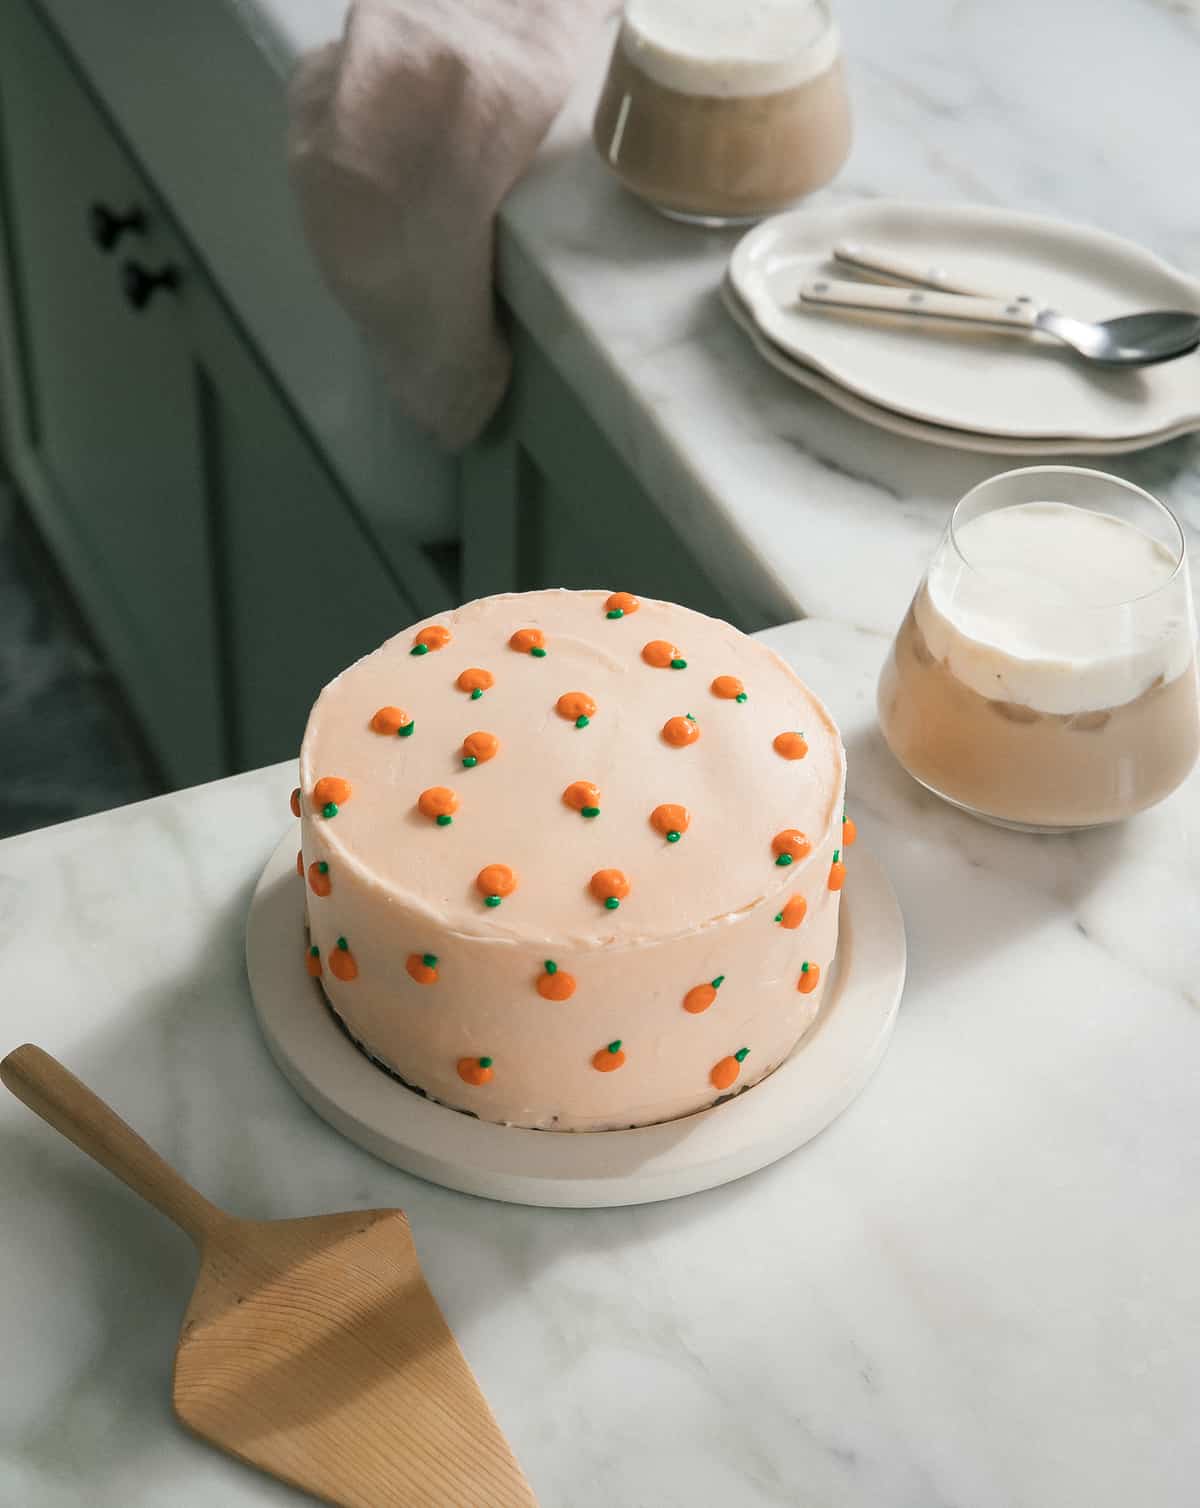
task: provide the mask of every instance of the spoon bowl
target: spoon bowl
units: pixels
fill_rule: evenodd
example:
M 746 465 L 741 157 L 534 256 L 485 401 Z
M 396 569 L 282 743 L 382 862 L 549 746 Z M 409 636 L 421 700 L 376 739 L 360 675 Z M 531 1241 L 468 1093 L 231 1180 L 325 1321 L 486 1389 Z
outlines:
M 1036 327 L 1069 345 L 1084 358 L 1102 365 L 1115 367 L 1151 365 L 1187 354 L 1200 346 L 1200 314 L 1178 310 L 1160 310 L 1143 312 L 1094 323 L 1075 320 L 1048 309 L 1039 313 Z

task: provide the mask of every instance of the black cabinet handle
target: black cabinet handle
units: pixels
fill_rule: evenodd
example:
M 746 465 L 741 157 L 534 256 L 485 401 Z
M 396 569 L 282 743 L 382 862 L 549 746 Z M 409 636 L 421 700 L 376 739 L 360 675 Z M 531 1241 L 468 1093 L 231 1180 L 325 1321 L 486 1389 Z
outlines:
M 134 309 L 141 310 L 148 304 L 157 289 L 176 290 L 179 285 L 179 272 L 172 264 L 166 264 L 154 271 L 136 261 L 126 261 L 121 268 L 121 283 L 126 298 Z
M 95 202 L 88 208 L 88 223 L 91 236 L 95 244 L 104 251 L 112 250 L 125 233 L 142 234 L 146 231 L 146 220 L 143 211 L 135 206 L 122 215 L 101 202 Z

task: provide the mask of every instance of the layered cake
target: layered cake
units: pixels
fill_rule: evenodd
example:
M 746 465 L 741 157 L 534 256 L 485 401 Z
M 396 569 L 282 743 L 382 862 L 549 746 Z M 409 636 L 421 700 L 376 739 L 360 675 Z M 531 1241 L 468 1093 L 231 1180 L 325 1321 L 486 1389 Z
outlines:
M 835 955 L 844 860 L 844 747 L 828 712 L 783 659 L 727 624 L 676 606 L 623 593 L 551 591 L 486 598 L 415 626 L 346 670 L 323 690 L 308 719 L 295 795 L 309 932 L 305 960 L 353 1041 L 412 1089 L 490 1122 L 560 1131 L 624 1128 L 685 1116 L 752 1085 L 783 1061 L 816 1018 Z

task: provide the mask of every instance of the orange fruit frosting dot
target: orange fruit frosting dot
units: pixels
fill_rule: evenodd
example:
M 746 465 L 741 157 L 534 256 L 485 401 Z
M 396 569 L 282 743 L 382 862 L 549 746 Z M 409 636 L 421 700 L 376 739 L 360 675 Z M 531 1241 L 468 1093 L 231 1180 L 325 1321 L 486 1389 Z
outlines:
M 805 994 L 813 992 L 819 983 L 821 972 L 819 965 L 806 961 L 802 966 L 801 973 L 796 987 L 800 993 Z
M 857 830 L 855 820 L 843 817 L 843 848 L 847 848 L 855 843 L 857 836 Z
M 590 782 L 581 780 L 574 782 L 565 788 L 562 797 L 563 803 L 575 810 L 581 811 L 585 808 L 597 808 L 600 803 L 600 792 L 598 787 Z
M 618 1039 L 595 1053 L 592 1059 L 592 1065 L 598 1072 L 612 1072 L 623 1066 L 627 1060 L 620 1040 Z
M 458 810 L 459 803 L 457 795 L 452 789 L 442 786 L 435 786 L 422 791 L 417 802 L 418 809 L 422 815 L 432 819 L 444 816 L 449 816 Z
M 295 787 L 291 793 L 290 800 L 290 807 L 293 815 L 298 818 L 302 815 L 300 802 L 301 792 L 299 787 Z
M 674 660 L 681 658 L 680 652 L 676 646 L 668 641 L 662 640 L 654 640 L 646 643 L 641 651 L 643 662 L 655 668 L 669 668 Z
M 460 1077 L 467 1083 L 475 1087 L 480 1087 L 491 1081 L 494 1076 L 491 1057 L 472 1058 L 465 1057 L 458 1060 L 457 1071 Z
M 719 675 L 711 681 L 710 690 L 716 697 L 723 699 L 734 700 L 745 694 L 743 682 L 738 677 L 730 675 Z
M 489 864 L 480 870 L 476 878 L 476 886 L 479 892 L 486 897 L 498 896 L 505 897 L 513 893 L 517 887 L 517 879 L 512 868 L 503 864 Z
M 625 899 L 630 894 L 631 885 L 626 875 L 618 869 L 603 869 L 595 872 L 590 879 L 590 889 L 593 896 L 603 902 Z
M 739 1076 L 741 1061 L 746 1054 L 746 1050 L 742 1049 L 739 1054 L 733 1054 L 722 1059 L 715 1065 L 710 1074 L 710 1080 L 714 1087 L 722 1091 L 730 1088 Z
M 804 833 L 796 829 L 785 829 L 776 834 L 772 841 L 772 852 L 777 856 L 786 856 L 793 860 L 798 860 L 806 856 L 810 851 L 811 846 Z
M 517 652 L 528 653 L 536 649 L 544 649 L 546 643 L 545 634 L 541 629 L 533 627 L 516 630 L 510 638 L 509 643 L 510 647 Z
M 560 969 L 552 961 L 548 960 L 537 980 L 536 987 L 539 994 L 548 1001 L 563 1002 L 572 997 L 577 987 L 577 983 L 574 976 Z
M 846 867 L 840 858 L 840 849 L 834 853 L 828 880 L 828 888 L 832 891 L 838 891 L 843 887 L 846 875 Z
M 431 954 L 411 953 L 406 960 L 406 971 L 415 982 L 421 985 L 429 985 L 435 983 L 438 978 L 437 958 Z
M 683 1009 L 692 1014 L 700 1014 L 710 1008 L 717 998 L 717 991 L 711 983 L 705 983 L 693 987 L 686 994 L 683 1001 Z
M 807 911 L 807 903 L 804 897 L 800 895 L 794 895 L 785 904 L 776 919 L 782 926 L 790 930 L 798 927 L 804 921 Z
M 314 945 L 306 949 L 305 956 L 306 971 L 309 976 L 315 978 L 321 977 L 323 970 L 318 948 Z
M 485 691 L 491 688 L 495 682 L 495 676 L 489 671 L 479 667 L 471 667 L 461 671 L 456 680 L 456 686 L 463 692 Z
M 638 598 L 627 592 L 615 592 L 608 597 L 605 603 L 605 610 L 608 617 L 628 616 L 636 612 L 640 606 L 640 602 Z
M 315 861 L 308 866 L 308 882 L 313 893 L 319 897 L 327 897 L 331 892 L 332 887 L 327 863 L 323 861 Z
M 590 719 L 596 714 L 596 704 L 593 698 L 584 692 L 572 691 L 561 694 L 556 703 L 556 711 L 560 717 L 573 722 L 580 718 Z
M 345 945 L 345 940 L 340 938 L 337 945 L 329 955 L 329 967 L 334 976 L 344 982 L 350 982 L 358 978 L 358 967 L 354 956 Z
M 477 764 L 485 763 L 491 760 L 499 750 L 500 742 L 496 735 L 485 731 L 476 731 L 465 737 L 462 746 L 463 758 L 472 760 Z
M 677 716 L 670 719 L 663 725 L 662 736 L 667 744 L 673 747 L 685 747 L 695 742 L 700 736 L 699 726 L 694 719 L 688 716 Z
M 349 781 L 337 776 L 326 776 L 319 779 L 314 786 L 313 795 L 314 803 L 319 809 L 331 804 L 339 807 L 349 801 L 352 795 L 352 787 Z
M 303 877 L 304 873 L 304 867 L 302 851 L 297 851 L 296 864 L 297 874 Z
M 427 625 L 417 633 L 414 640 L 414 645 L 423 647 L 427 651 L 431 652 L 441 649 L 451 641 L 451 633 L 445 625 Z
M 690 824 L 690 814 L 687 808 L 681 805 L 668 803 L 657 806 L 650 815 L 650 823 L 655 830 L 665 836 L 673 832 L 681 834 L 687 831 Z
M 402 708 L 388 705 L 380 708 L 374 714 L 370 723 L 371 730 L 380 735 L 392 736 L 398 733 L 400 729 L 411 721 L 409 714 Z
M 788 731 L 778 734 L 773 741 L 773 749 L 786 760 L 798 760 L 804 758 L 808 751 L 808 745 L 802 733 Z

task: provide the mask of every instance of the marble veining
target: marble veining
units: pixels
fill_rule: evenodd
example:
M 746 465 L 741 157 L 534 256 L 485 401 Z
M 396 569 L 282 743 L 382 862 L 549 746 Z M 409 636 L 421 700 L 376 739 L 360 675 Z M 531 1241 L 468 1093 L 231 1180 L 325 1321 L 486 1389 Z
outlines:
M 686 525 L 713 578 L 736 594 L 756 572 L 762 591 L 798 612 L 892 630 L 954 501 L 979 480 L 1022 463 L 1009 457 L 958 454 L 877 431 L 767 369 L 715 298 L 737 232 L 703 232 L 666 222 L 628 196 L 598 162 L 587 135 L 604 60 L 600 55 L 586 71 L 536 165 L 501 209 L 500 288 L 662 507 Z M 855 125 L 855 147 L 838 181 L 811 201 L 815 207 L 881 197 L 991 204 L 1087 223 L 1134 239 L 1194 274 L 1200 267 L 1200 230 L 1185 192 L 1199 139 L 1192 102 L 1200 48 L 1195 8 L 1122 0 L 1084 10 L 1022 0 L 1000 7 L 977 0 L 918 0 L 899 8 L 882 0 L 848 0 L 835 8 L 842 26 Z M 1195 555 L 1200 529 L 1200 437 L 1187 437 L 1136 455 L 1075 462 L 1114 471 L 1161 495 L 1182 517 Z
M 888 639 L 870 628 L 810 620 L 765 635 L 827 699 L 846 736 L 859 840 L 882 858 L 898 891 L 910 936 L 910 979 L 890 1052 L 861 1099 L 808 1148 L 734 1185 L 656 1207 L 572 1212 L 503 1206 L 424 1185 L 347 1144 L 304 1107 L 272 1065 L 251 1014 L 242 959 L 244 917 L 255 878 L 285 826 L 294 768 L 283 765 L 0 843 L 0 967 L 5 983 L 3 1047 L 34 1038 L 83 1074 L 215 1201 L 259 1217 L 398 1203 L 408 1211 L 428 1278 L 543 1503 L 559 1508 L 819 1505 L 823 1508 L 1189 1507 L 1200 1470 L 1193 1401 L 1200 1386 L 1197 1180 L 1200 938 L 1200 774 L 1160 808 L 1118 828 L 1062 840 L 998 832 L 937 803 L 895 767 L 874 726 L 874 682 Z M 0 1501 L 28 1508 L 201 1508 L 302 1501 L 184 1435 L 167 1407 L 170 1349 L 196 1264 L 184 1237 L 6 1096 L 0 1096 L 0 1325 L 12 1363 L 0 1373 Z

